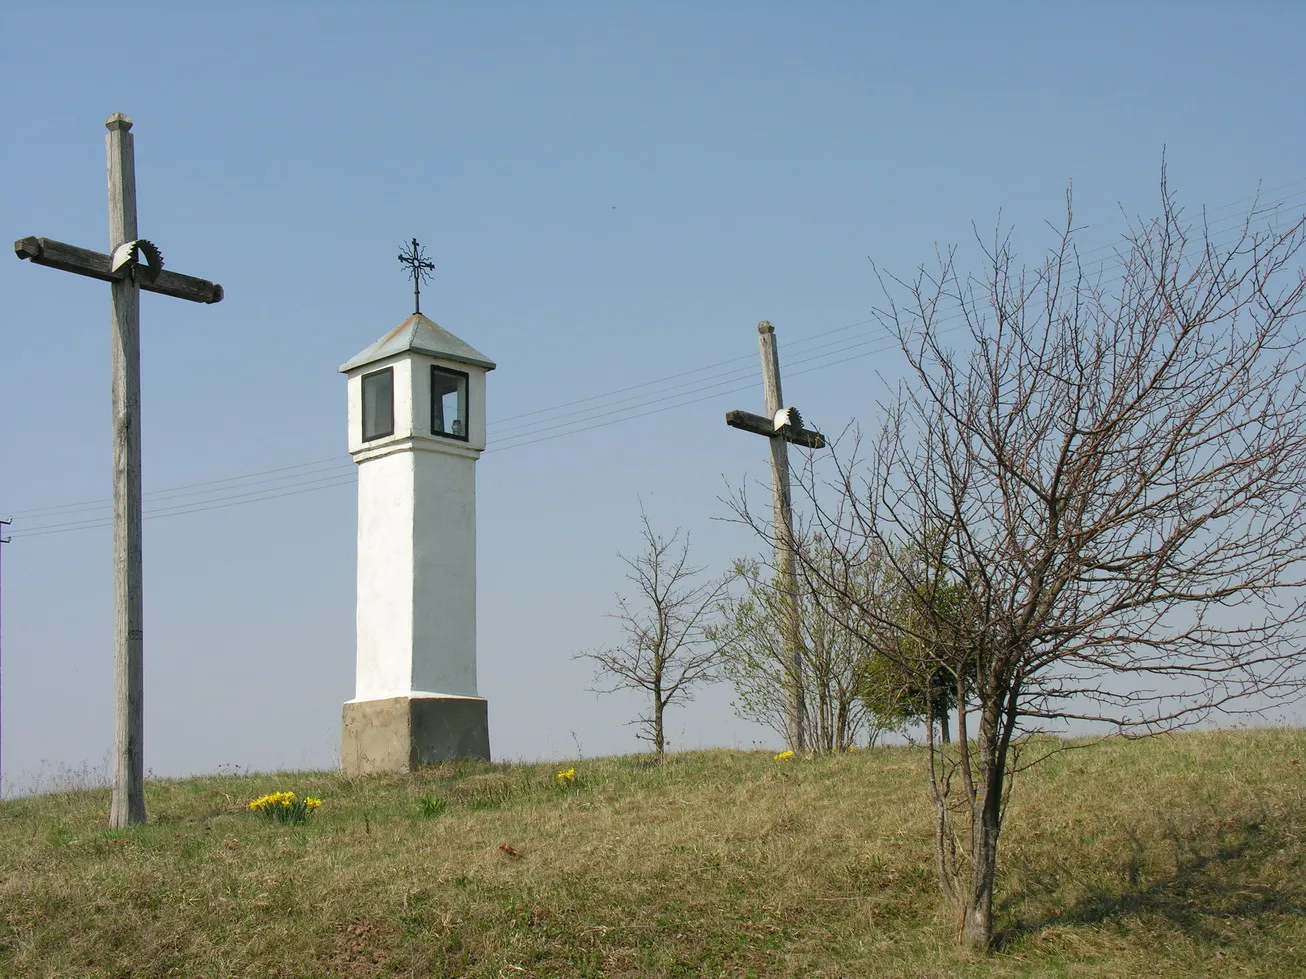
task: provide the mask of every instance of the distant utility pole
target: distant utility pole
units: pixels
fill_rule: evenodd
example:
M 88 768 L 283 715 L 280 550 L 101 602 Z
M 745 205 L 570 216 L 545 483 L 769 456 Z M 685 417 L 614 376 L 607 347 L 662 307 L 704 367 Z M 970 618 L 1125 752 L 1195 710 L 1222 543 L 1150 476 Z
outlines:
M 123 113 L 113 113 L 106 122 L 110 254 L 102 254 L 49 239 L 28 237 L 13 244 L 18 258 L 112 283 L 111 363 L 114 529 L 115 652 L 115 767 L 110 818 L 112 828 L 146 821 L 143 789 L 143 611 L 139 313 L 139 294 L 142 289 L 196 302 L 217 303 L 224 297 L 220 284 L 163 270 L 162 254 L 152 242 L 138 238 L 132 121 Z
M 726 422 L 729 426 L 768 436 L 770 444 L 773 493 L 773 530 L 775 541 L 777 575 L 785 600 L 784 631 L 785 647 L 790 658 L 787 729 L 790 749 L 806 751 L 804 669 L 804 651 L 800 623 L 787 444 L 792 443 L 815 449 L 824 448 L 825 440 L 821 433 L 804 429 L 798 409 L 783 407 L 777 348 L 772 323 L 764 320 L 758 324 L 759 347 L 767 417 L 740 411 L 726 412 Z
M 2 623 L 3 592 L 2 581 L 2 571 L 0 571 L 0 646 L 2 646 L 2 638 L 3 634 Z M 0 655 L 0 731 L 2 731 L 2 706 L 3 702 L 2 681 L 2 655 Z M 3 798 L 3 782 L 2 743 L 0 743 L 0 798 Z M 10 544 L 11 536 L 0 536 L 0 545 Z M 9 527 L 13 520 L 0 520 L 0 527 Z M 3 546 L 0 546 L 0 569 L 2 569 L 3 557 Z

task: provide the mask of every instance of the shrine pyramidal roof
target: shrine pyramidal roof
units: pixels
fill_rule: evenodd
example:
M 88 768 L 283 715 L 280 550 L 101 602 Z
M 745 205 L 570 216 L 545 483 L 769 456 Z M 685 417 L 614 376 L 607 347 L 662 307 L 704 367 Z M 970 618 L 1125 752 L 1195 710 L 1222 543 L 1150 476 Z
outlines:
M 345 373 L 398 354 L 413 352 L 489 370 L 495 369 L 496 364 L 474 348 L 420 313 L 414 313 L 392 330 L 342 365 L 338 371 Z

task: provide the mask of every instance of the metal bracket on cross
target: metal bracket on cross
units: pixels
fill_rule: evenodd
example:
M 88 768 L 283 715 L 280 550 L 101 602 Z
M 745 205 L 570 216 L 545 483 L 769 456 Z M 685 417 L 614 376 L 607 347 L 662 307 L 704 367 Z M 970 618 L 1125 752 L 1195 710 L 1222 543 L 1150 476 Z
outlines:
M 124 242 L 115 248 L 111 258 L 111 272 L 118 272 L 129 265 L 131 276 L 139 282 L 153 283 L 163 269 L 163 259 L 160 250 L 151 242 L 144 238 Z M 145 264 L 141 264 L 140 257 L 143 253 L 145 257 Z
M 729 426 L 767 436 L 782 436 L 786 442 L 812 449 L 820 449 L 825 447 L 826 443 L 824 436 L 816 431 L 803 428 L 801 416 L 796 408 L 781 408 L 772 418 L 738 410 L 727 412 L 725 420 Z

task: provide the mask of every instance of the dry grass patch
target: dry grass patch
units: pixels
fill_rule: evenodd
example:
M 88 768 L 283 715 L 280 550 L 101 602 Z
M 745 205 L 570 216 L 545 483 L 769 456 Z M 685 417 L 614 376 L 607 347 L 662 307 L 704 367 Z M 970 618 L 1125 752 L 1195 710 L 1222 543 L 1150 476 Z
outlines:
M 30 976 L 992 976 L 1297 976 L 1306 971 L 1306 775 L 1306 732 L 1256 731 L 1201 734 L 1134 743 L 1116 741 L 1057 754 L 1018 783 L 1004 845 L 998 900 L 1002 947 L 985 958 L 967 958 L 954 949 L 954 927 L 934 885 L 921 753 L 910 748 L 885 748 L 822 759 L 776 762 L 766 753 L 705 752 L 671 756 L 663 765 L 631 758 L 567 761 L 551 765 L 445 765 L 407 776 L 349 779 L 329 772 L 151 782 L 146 789 L 152 824 L 119 833 L 103 829 L 109 796 L 101 790 L 0 803 L 0 974 Z M 243 810 L 247 800 L 282 788 L 322 797 L 326 804 L 303 826 L 272 825 Z M 556 772 L 575 766 L 575 781 L 558 782 Z

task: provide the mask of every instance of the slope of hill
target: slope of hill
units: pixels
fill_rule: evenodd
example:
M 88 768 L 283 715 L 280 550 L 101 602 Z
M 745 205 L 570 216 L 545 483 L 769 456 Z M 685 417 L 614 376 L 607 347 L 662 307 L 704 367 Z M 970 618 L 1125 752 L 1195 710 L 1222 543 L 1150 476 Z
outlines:
M 921 750 L 881 747 L 825 759 L 776 761 L 770 754 L 714 751 L 674 755 L 661 765 L 637 757 L 566 761 L 556 765 L 441 766 L 410 776 L 349 780 L 337 773 L 291 773 L 149 782 L 148 826 L 106 831 L 107 789 L 0 802 L 0 974 L 8 976 L 1091 976 L 1306 976 L 1306 730 L 1254 730 L 1188 734 L 1138 742 L 1114 740 L 1057 754 L 1018 780 L 1002 845 L 998 897 L 1000 948 L 984 958 L 963 955 L 935 883 Z M 325 800 L 303 826 L 275 824 L 247 810 L 249 800 L 282 789 Z

